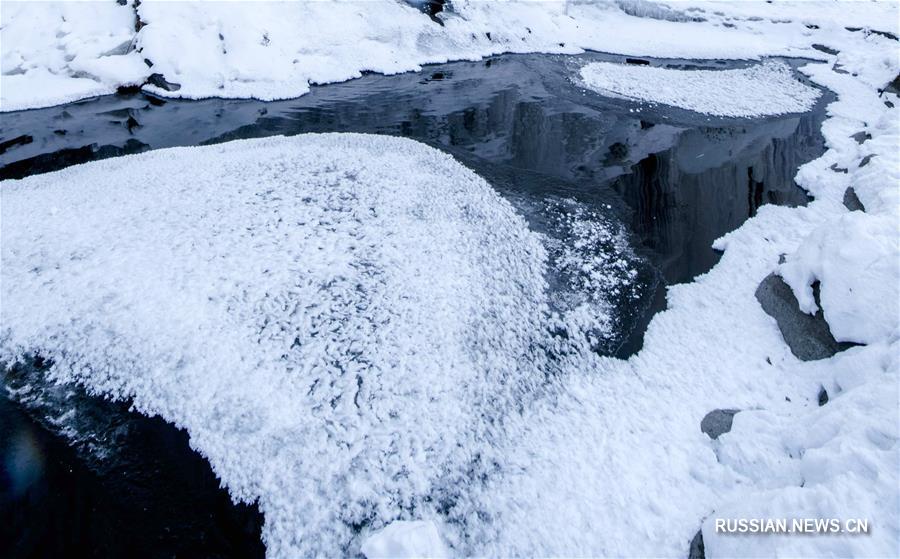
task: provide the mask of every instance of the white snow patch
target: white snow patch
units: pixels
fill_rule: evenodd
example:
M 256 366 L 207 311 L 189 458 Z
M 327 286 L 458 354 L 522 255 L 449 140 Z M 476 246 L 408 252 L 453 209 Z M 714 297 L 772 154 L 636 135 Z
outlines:
M 598 62 L 585 65 L 581 70 L 581 76 L 586 86 L 601 93 L 624 97 L 628 99 L 661 103 L 711 115 L 733 117 L 750 117 L 802 112 L 811 108 L 820 95 L 819 91 L 800 82 L 792 76 L 790 68 L 785 63 L 769 62 L 743 69 L 719 70 L 685 70 Z
M 115 92 L 118 86 L 141 84 L 149 71 L 139 54 L 133 50 L 135 14 L 131 6 L 121 6 L 115 2 L 13 2 L 4 2 L 0 18 L 0 68 L 2 84 L 0 88 L 0 111 L 10 111 L 70 102 L 78 99 Z
M 430 521 L 395 521 L 379 531 L 369 536 L 362 544 L 361 551 L 368 559 L 387 559 L 426 558 L 443 559 L 449 556 L 435 523 Z
M 525 402 L 542 360 L 532 349 L 546 316 L 544 251 L 538 238 L 485 181 L 443 153 L 412 141 L 388 137 L 334 134 L 245 141 L 207 147 L 170 149 L 87 164 L 2 185 L 2 320 L 0 361 L 8 363 L 29 351 L 53 361 L 52 378 L 80 382 L 93 391 L 132 400 L 141 413 L 158 415 L 189 431 L 192 445 L 206 456 L 235 499 L 258 502 L 265 516 L 264 539 L 271 557 L 351 554 L 356 525 L 380 527 L 464 481 L 475 448 L 489 441 L 506 411 Z
M 895 331 L 900 323 L 900 285 L 897 280 L 900 274 L 900 227 L 895 216 L 867 214 L 863 212 L 850 212 L 817 228 L 779 269 L 779 273 L 792 288 L 803 311 L 813 314 L 820 308 L 814 299 L 812 285 L 816 281 L 820 281 L 821 308 L 836 340 L 862 343 L 872 343 L 885 339 Z

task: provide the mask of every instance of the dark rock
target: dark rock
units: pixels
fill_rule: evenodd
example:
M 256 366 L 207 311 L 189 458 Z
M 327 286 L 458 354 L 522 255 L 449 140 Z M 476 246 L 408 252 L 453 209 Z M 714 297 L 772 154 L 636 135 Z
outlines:
M 33 142 L 33 137 L 29 135 L 21 135 L 11 139 L 0 142 L 0 154 L 5 153 L 9 149 L 15 146 L 21 145 L 25 145 L 29 144 Z
M 152 85 L 156 86 L 167 91 L 176 91 L 180 89 L 180 84 L 169 82 L 165 79 L 163 75 L 159 73 L 153 73 L 148 77 L 147 82 Z
M 627 64 L 642 65 L 648 65 L 651 63 L 647 60 L 638 58 L 630 58 L 630 57 L 625 59 L 625 60 Z
M 705 548 L 701 528 L 695 535 L 692 540 L 690 545 L 688 559 L 705 559 Z
M 436 16 L 438 14 L 444 11 L 448 8 L 446 0 L 426 0 L 422 8 L 422 9 L 430 18 L 434 22 L 442 26 L 444 25 L 443 21 Z
M 116 92 L 119 95 L 132 95 L 140 93 L 141 85 L 128 85 L 126 86 L 118 86 Z
M 892 93 L 896 95 L 900 95 L 900 73 L 895 78 L 879 91 L 879 97 L 885 92 Z M 890 105 L 891 107 L 894 105 Z
M 809 315 L 800 310 L 799 304 L 790 287 L 777 275 L 771 274 L 762 281 L 755 294 L 764 311 L 775 319 L 786 343 L 797 358 L 806 361 L 816 360 L 830 357 L 841 351 L 857 345 L 849 342 L 836 342 L 820 308 L 815 315 Z M 818 282 L 813 286 L 815 295 L 818 302 Z
M 897 41 L 898 37 L 896 34 L 889 32 L 874 29 L 870 29 L 869 32 L 873 34 L 879 35 L 892 40 Z
M 827 392 L 825 388 L 821 386 L 818 396 L 818 404 L 820 407 L 825 405 L 829 401 L 829 397 Z
M 712 439 L 716 439 L 721 435 L 730 431 L 732 427 L 734 415 L 740 411 L 736 409 L 717 409 L 708 413 L 701 421 L 701 431 L 708 435 Z
M 821 52 L 831 55 L 838 55 L 839 51 L 824 45 L 816 43 L 812 45 L 812 48 Z
M 849 172 L 847 168 L 839 167 L 836 163 L 829 166 L 832 171 L 845 174 Z
M 868 140 L 872 139 L 871 134 L 866 131 L 860 131 L 850 136 L 860 144 L 861 144 Z
M 860 168 L 865 166 L 868 165 L 872 158 L 875 157 L 875 154 L 869 154 L 862 158 L 858 166 Z
M 843 203 L 846 208 L 851 211 L 866 211 L 863 205 L 856 194 L 853 187 L 848 187 L 845 192 L 843 198 Z

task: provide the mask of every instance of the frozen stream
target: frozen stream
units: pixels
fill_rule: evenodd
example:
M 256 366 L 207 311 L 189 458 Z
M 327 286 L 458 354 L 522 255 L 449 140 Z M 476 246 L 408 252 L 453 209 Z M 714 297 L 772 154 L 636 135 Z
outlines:
M 624 58 L 593 54 L 574 57 L 526 55 L 432 66 L 421 73 L 386 77 L 371 75 L 350 82 L 320 87 L 301 99 L 268 103 L 238 100 L 168 101 L 133 92 L 44 109 L 5 114 L 0 129 L 0 179 L 18 178 L 92 160 L 172 146 L 212 144 L 236 139 L 315 132 L 366 132 L 410 137 L 448 152 L 493 184 L 544 237 L 550 255 L 552 300 L 561 313 L 583 303 L 600 319 L 590 332 L 592 348 L 601 353 L 626 357 L 639 349 L 647 322 L 664 306 L 665 285 L 685 282 L 709 270 L 719 258 L 710 246 L 717 237 L 736 228 L 763 204 L 803 205 L 807 196 L 792 181 L 798 166 L 823 152 L 820 130 L 827 93 L 810 113 L 748 120 L 707 117 L 681 110 L 606 98 L 581 88 L 574 79 L 581 64 L 599 60 L 620 61 Z M 102 549 L 110 555 L 153 553 L 240 556 L 263 552 L 258 540 L 260 517 L 250 507 L 232 507 L 204 462 L 188 448 L 185 435 L 158 419 L 148 420 L 127 409 L 58 387 L 40 387 L 40 398 L 26 396 L 0 403 L 5 474 L 0 511 L 2 542 L 13 542 L 12 555 Z M 20 390 L 40 378 L 32 367 L 21 367 L 4 375 L 6 387 Z M 75 440 L 74 451 L 47 431 Z M 684 61 L 655 60 L 653 64 L 688 67 Z M 78 517 L 82 524 L 68 525 L 66 519 Z M 725 68 L 726 64 L 708 63 L 702 67 Z

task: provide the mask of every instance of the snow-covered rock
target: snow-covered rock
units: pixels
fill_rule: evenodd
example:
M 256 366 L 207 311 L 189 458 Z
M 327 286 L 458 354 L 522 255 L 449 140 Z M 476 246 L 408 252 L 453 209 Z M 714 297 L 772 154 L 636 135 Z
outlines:
M 149 72 L 140 55 L 132 49 L 135 33 L 135 14 L 132 8 L 114 2 L 4 2 L 0 18 L 0 69 L 2 85 L 0 89 L 0 112 L 64 103 L 91 96 L 114 93 L 119 86 L 141 85 Z
M 870 343 L 886 339 L 900 328 L 900 286 L 897 281 L 900 276 L 900 226 L 893 215 L 871 215 L 858 211 L 848 213 L 822 225 L 807 238 L 798 250 L 787 257 L 787 261 L 779 267 L 779 273 L 793 289 L 804 312 L 814 314 L 819 308 L 813 296 L 812 283 L 820 282 L 820 299 L 825 318 L 836 340 L 860 343 Z

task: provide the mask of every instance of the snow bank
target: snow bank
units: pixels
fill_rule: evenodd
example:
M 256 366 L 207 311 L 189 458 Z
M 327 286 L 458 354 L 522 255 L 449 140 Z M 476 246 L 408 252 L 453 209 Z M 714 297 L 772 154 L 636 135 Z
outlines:
M 585 65 L 581 70 L 581 76 L 586 86 L 598 92 L 635 100 L 661 103 L 712 115 L 731 117 L 749 117 L 804 112 L 812 107 L 820 94 L 818 90 L 803 84 L 794 78 L 789 67 L 783 63 L 771 62 L 743 69 L 723 70 L 678 70 L 659 67 L 625 65 L 600 62 Z
M 900 276 L 900 227 L 894 216 L 874 216 L 859 212 L 851 212 L 821 226 L 809 236 L 795 253 L 791 254 L 779 269 L 779 273 L 792 288 L 797 296 L 803 311 L 813 314 L 820 308 L 813 296 L 812 284 L 817 281 L 821 282 L 820 294 L 822 310 L 836 340 L 863 343 L 872 343 L 885 339 L 895 331 L 900 323 L 900 285 L 897 281 Z
M 113 93 L 118 86 L 142 84 L 147 74 L 147 68 L 138 53 L 131 48 L 134 38 L 135 14 L 130 6 L 121 6 L 114 1 L 104 2 L 4 2 L 0 30 L 2 87 L 0 91 L 0 110 L 7 111 L 64 103 L 91 96 Z
M 169 2 L 153 0 L 122 6 L 111 0 L 100 2 L 5 2 L 2 17 L 3 84 L 0 111 L 43 106 L 115 90 L 115 86 L 146 82 L 152 73 L 177 86 L 162 86 L 160 80 L 145 83 L 145 89 L 161 96 L 193 98 L 218 97 L 281 99 L 304 95 L 311 85 L 348 80 L 369 70 L 388 74 L 419 70 L 424 64 L 476 59 L 505 52 L 579 53 L 586 49 L 649 56 L 703 58 L 757 58 L 762 55 L 815 54 L 803 40 L 788 32 L 769 33 L 764 37 L 755 31 L 736 31 L 704 24 L 696 16 L 648 2 L 498 1 L 456 0 L 437 16 L 439 23 L 402 0 L 340 1 Z M 29 69 L 29 78 L 17 77 L 18 67 Z M 644 19 L 633 14 L 648 15 L 658 19 Z
M 97 162 L 2 185 L 2 321 L 0 361 L 8 362 L 29 351 L 53 360 L 52 378 L 82 382 L 90 390 L 132 400 L 140 412 L 160 415 L 190 432 L 192 445 L 206 456 L 235 499 L 258 501 L 265 518 L 264 537 L 270 556 L 348 555 L 359 526 L 382 526 L 452 489 L 471 467 L 472 451 L 487 441 L 506 411 L 524 403 L 542 359 L 531 354 L 546 317 L 543 247 L 518 215 L 484 181 L 446 155 L 411 140 L 361 135 L 313 135 L 167 150 Z

